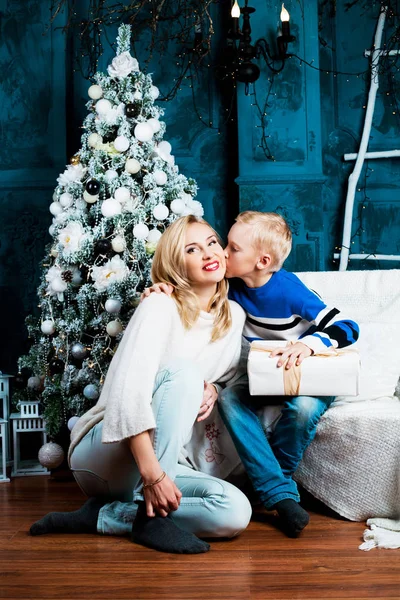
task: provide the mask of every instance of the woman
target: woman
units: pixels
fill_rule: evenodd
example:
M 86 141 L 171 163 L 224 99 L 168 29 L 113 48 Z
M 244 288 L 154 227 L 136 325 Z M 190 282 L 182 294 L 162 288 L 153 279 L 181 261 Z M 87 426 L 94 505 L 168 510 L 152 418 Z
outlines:
M 233 537 L 247 527 L 251 514 L 251 507 L 246 497 L 232 485 L 178 463 L 181 450 L 189 440 L 196 417 L 201 420 L 209 417 L 217 397 L 217 389 L 209 383 L 226 381 L 234 375 L 239 362 L 244 313 L 236 303 L 227 300 L 224 253 L 214 230 L 203 219 L 187 216 L 179 219 L 168 228 L 159 241 L 152 265 L 152 282 L 170 282 L 176 290 L 172 298 L 155 293 L 141 303 L 129 323 L 109 369 L 98 403 L 79 420 L 72 431 L 69 455 L 70 466 L 79 485 L 90 498 L 81 509 L 72 513 L 51 513 L 30 527 L 32 536 L 52 532 L 96 532 L 122 535 L 131 531 L 132 541 L 162 551 L 180 553 L 195 553 L 208 551 L 210 546 L 197 537 Z

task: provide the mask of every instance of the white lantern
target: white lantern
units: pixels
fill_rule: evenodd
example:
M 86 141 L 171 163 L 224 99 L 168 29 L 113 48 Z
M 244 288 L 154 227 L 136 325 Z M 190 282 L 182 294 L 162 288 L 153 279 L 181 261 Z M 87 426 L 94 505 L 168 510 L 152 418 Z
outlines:
M 172 149 L 172 147 L 170 143 L 166 141 L 161 141 L 158 145 L 158 150 L 165 154 L 170 154 Z
M 116 189 L 114 193 L 114 197 L 117 201 L 122 203 L 127 201 L 130 197 L 130 190 L 125 187 L 121 187 Z
M 131 158 L 126 161 L 125 165 L 125 169 L 128 173 L 135 174 L 139 172 L 141 168 L 140 162 L 133 158 Z
M 103 93 L 103 92 L 102 88 L 98 85 L 93 85 L 89 87 L 88 92 L 89 97 L 94 100 L 98 100 L 102 97 Z
M 102 143 L 103 140 L 101 136 L 97 133 L 91 133 L 88 137 L 88 145 L 93 148 L 96 148 L 97 145 Z
M 107 114 L 111 109 L 112 105 L 110 101 L 106 99 L 100 99 L 96 104 L 95 109 L 99 116 L 103 116 Z
M 122 305 L 120 300 L 112 298 L 109 298 L 105 303 L 105 308 L 108 313 L 113 314 L 117 314 L 120 312 Z
M 41 325 L 41 331 L 46 335 L 51 335 L 55 332 L 55 328 L 54 321 L 50 319 L 46 320 L 44 320 Z
M 154 101 L 155 100 L 159 97 L 159 90 L 156 86 L 152 85 L 150 89 L 150 94 Z
M 59 201 L 60 203 L 63 208 L 68 208 L 73 205 L 74 200 L 73 196 L 69 193 L 67 192 L 65 192 L 60 196 Z
M 109 183 L 114 179 L 118 177 L 118 173 L 117 171 L 113 169 L 110 169 L 105 172 L 105 180 L 108 184 Z
M 113 198 L 109 198 L 109 199 L 104 200 L 101 206 L 101 211 L 104 217 L 112 217 L 117 215 L 121 213 L 121 205 L 117 200 Z
M 126 246 L 125 239 L 121 236 L 117 235 L 116 237 L 112 239 L 111 245 L 114 252 L 121 253 L 125 250 Z
M 181 199 L 177 199 L 173 200 L 170 205 L 171 210 L 174 214 L 178 215 L 182 215 L 185 209 L 185 202 Z
M 50 204 L 49 209 L 50 213 L 54 216 L 56 216 L 63 212 L 63 208 L 59 202 L 54 202 Z
M 115 337 L 120 333 L 122 332 L 122 325 L 120 321 L 118 320 L 115 320 L 111 321 L 107 324 L 106 329 L 107 332 L 110 337 Z
M 135 128 L 134 130 L 134 134 L 137 139 L 142 142 L 147 142 L 151 140 L 153 136 L 153 130 L 151 126 L 146 123 L 138 123 Z
M 147 122 L 151 127 L 152 128 L 154 133 L 156 133 L 160 131 L 161 125 L 159 120 L 155 118 L 149 118 Z
M 148 235 L 147 237 L 147 241 L 151 243 L 157 243 L 161 237 L 162 235 L 162 233 L 157 229 L 153 229 L 151 230 L 150 230 Z
M 158 170 L 153 172 L 154 179 L 157 185 L 161 186 L 165 184 L 167 181 L 167 175 L 164 171 Z
M 149 230 L 146 224 L 144 223 L 138 223 L 133 229 L 133 234 L 137 239 L 142 240 L 146 239 L 149 232 Z
M 118 136 L 114 141 L 114 145 L 115 149 L 119 152 L 123 152 L 129 149 L 130 143 L 128 138 L 122 135 L 123 136 Z
M 98 200 L 99 196 L 90 194 L 85 190 L 83 193 L 83 197 L 86 203 L 91 204 L 95 203 Z
M 153 210 L 153 215 L 155 219 L 159 220 L 163 220 L 167 218 L 169 214 L 169 210 L 167 206 L 163 204 L 158 204 Z

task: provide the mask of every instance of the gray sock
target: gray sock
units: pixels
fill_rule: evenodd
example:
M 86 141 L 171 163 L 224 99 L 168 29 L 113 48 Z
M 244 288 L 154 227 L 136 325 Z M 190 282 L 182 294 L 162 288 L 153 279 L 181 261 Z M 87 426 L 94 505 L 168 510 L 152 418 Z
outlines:
M 30 529 L 30 534 L 34 536 L 50 533 L 97 533 L 97 520 L 100 509 L 106 502 L 96 498 L 89 498 L 80 509 L 72 512 L 55 512 L 47 514 L 41 519 L 33 524 Z

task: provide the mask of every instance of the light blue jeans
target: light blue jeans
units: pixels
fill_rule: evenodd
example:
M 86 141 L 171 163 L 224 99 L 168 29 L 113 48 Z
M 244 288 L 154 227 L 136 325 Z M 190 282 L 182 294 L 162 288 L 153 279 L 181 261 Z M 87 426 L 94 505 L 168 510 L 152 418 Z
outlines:
M 153 392 L 152 405 L 157 427 L 152 434 L 153 446 L 161 467 L 177 485 L 183 494 L 179 508 L 170 515 L 179 527 L 202 537 L 234 537 L 246 528 L 251 516 L 251 506 L 246 496 L 237 488 L 229 483 L 178 464 L 180 452 L 189 439 L 203 396 L 203 380 L 195 367 L 189 361 L 177 361 L 157 373 Z M 126 441 L 103 445 L 101 438 L 103 424 L 101 421 L 82 439 L 72 453 L 70 464 L 77 482 L 87 496 L 102 496 L 111 500 L 100 509 L 97 526 L 99 534 L 124 535 L 130 533 L 137 508 L 135 500 L 143 500 L 141 479 L 139 471 Z
M 219 399 L 220 412 L 254 488 L 265 507 L 269 509 L 277 502 L 290 498 L 298 502 L 300 498 L 296 484 L 292 477 L 298 466 L 305 450 L 314 438 L 319 419 L 333 401 L 333 397 L 315 397 L 303 396 L 291 397 L 251 396 L 249 392 L 248 377 L 245 375 L 232 386 L 223 390 Z M 274 431 L 268 439 L 257 413 L 258 409 L 268 404 L 282 404 L 282 413 Z

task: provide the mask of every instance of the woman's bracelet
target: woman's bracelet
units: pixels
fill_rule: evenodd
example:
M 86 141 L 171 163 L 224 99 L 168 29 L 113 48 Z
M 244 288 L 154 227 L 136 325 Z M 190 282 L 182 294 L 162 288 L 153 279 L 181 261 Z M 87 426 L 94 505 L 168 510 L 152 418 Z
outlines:
M 166 472 L 164 471 L 163 471 L 159 478 L 154 481 L 150 483 L 146 484 L 143 483 L 143 489 L 149 488 L 161 482 L 166 476 Z

